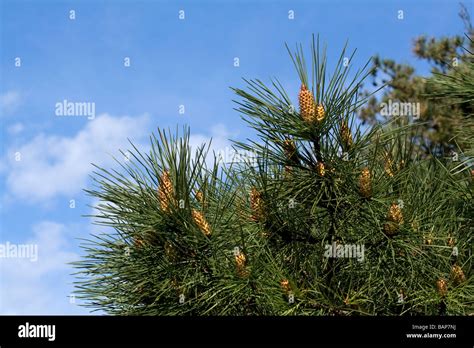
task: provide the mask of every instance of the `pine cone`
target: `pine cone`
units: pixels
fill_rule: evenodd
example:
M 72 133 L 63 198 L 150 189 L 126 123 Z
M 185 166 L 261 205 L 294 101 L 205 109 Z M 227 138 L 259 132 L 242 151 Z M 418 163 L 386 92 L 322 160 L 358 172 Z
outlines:
M 193 209 L 192 212 L 192 216 L 195 223 L 203 233 L 207 236 L 209 236 L 211 233 L 210 227 L 208 223 L 205 218 L 201 212 L 195 209 Z
M 318 122 L 321 122 L 325 117 L 325 110 L 322 104 L 318 104 L 316 107 L 315 115 Z
M 400 206 L 396 203 L 392 203 L 388 216 L 388 219 L 399 224 L 402 224 L 403 222 L 403 215 Z
M 145 242 L 144 241 L 141 237 L 137 237 L 136 239 L 135 237 L 134 244 L 135 248 L 141 248 L 145 246 Z
M 252 213 L 251 219 L 256 222 L 261 220 L 264 216 L 264 204 L 261 192 L 259 192 L 255 187 L 251 189 L 250 196 L 250 202 Z
M 445 296 L 447 295 L 448 289 L 448 284 L 446 280 L 444 279 L 439 279 L 436 284 L 437 284 L 437 289 L 439 294 L 444 297 Z
M 316 165 L 316 171 L 319 176 L 325 176 L 326 171 L 324 163 L 320 162 L 319 161 Z
M 281 281 L 280 284 L 285 293 L 289 293 L 291 291 L 291 287 L 289 281 L 286 279 L 285 279 Z
M 160 185 L 158 191 L 158 196 L 160 204 L 161 209 L 165 212 L 169 212 L 170 210 L 170 203 L 173 198 L 173 186 L 171 181 L 169 172 L 165 170 L 160 178 Z
M 387 216 L 387 223 L 385 223 L 384 228 L 385 233 L 389 236 L 395 235 L 398 231 L 401 224 L 403 224 L 403 215 L 401 209 L 399 205 L 395 203 L 392 203 Z
M 304 84 L 302 84 L 301 87 L 298 98 L 300 107 L 300 114 L 304 121 L 308 123 L 314 122 L 316 114 L 316 108 L 312 92 L 308 90 Z
M 202 205 L 203 201 L 203 193 L 201 191 L 197 191 L 195 196 L 199 203 L 200 202 Z
M 341 131 L 341 137 L 345 148 L 351 147 L 353 143 L 352 136 L 351 132 L 346 122 L 344 120 L 342 123 L 340 133 Z
M 237 270 L 238 275 L 243 277 L 248 275 L 248 271 L 246 268 L 246 259 L 245 255 L 241 252 L 239 252 L 235 257 L 236 264 Z
M 466 279 L 465 275 L 462 269 L 459 265 L 454 265 L 452 268 L 451 273 L 454 283 L 458 285 L 459 284 L 465 281 Z
M 450 247 L 454 247 L 455 245 L 455 240 L 454 238 L 450 236 L 447 242 L 447 245 Z
M 372 191 L 371 190 L 371 176 L 369 168 L 365 167 L 366 168 L 363 168 L 361 173 L 359 177 L 359 188 L 362 195 L 367 198 L 370 197 Z
M 388 153 L 386 153 L 384 157 L 385 157 L 385 161 L 384 168 L 385 172 L 389 177 L 393 177 L 394 176 L 393 165 L 393 161 Z

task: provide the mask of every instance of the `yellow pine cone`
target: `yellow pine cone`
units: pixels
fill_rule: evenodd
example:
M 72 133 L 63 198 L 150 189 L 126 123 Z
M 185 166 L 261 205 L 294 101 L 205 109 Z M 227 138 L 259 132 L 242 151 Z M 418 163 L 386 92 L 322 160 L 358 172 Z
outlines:
M 351 132 L 346 122 L 344 120 L 342 123 L 340 133 L 341 131 L 341 137 L 343 142 L 346 147 L 348 147 L 352 146 L 353 141 Z
M 443 297 L 447 295 L 448 289 L 448 284 L 446 280 L 444 279 L 439 279 L 436 284 L 437 286 L 438 293 Z
M 195 196 L 198 201 L 202 204 L 203 202 L 203 193 L 201 191 L 197 191 Z
M 400 206 L 396 203 L 392 203 L 390 208 L 388 216 L 388 220 L 401 224 L 403 223 L 403 215 Z
M 320 122 L 325 118 L 325 110 L 322 104 L 318 104 L 316 107 L 315 112 L 316 119 L 319 123 Z
M 204 198 L 204 195 L 202 191 L 197 191 L 195 195 L 195 197 L 200 204 L 203 209 L 207 208 L 207 199 Z
M 137 248 L 141 248 L 145 246 L 145 241 L 140 237 L 136 237 L 138 238 L 135 238 L 134 242 L 134 246 Z
M 208 237 L 211 233 L 210 226 L 201 212 L 193 208 L 192 213 L 192 217 L 195 223 L 203 233 Z
M 372 191 L 371 188 L 371 174 L 369 168 L 365 167 L 366 168 L 363 168 L 359 177 L 359 188 L 362 195 L 367 198 L 370 197 Z
M 320 162 L 318 162 L 316 166 L 316 171 L 319 176 L 324 176 L 326 172 L 325 166 L 324 163 Z
M 248 275 L 248 272 L 246 268 L 246 259 L 245 255 L 241 252 L 239 252 L 239 253 L 235 255 L 235 258 L 237 270 L 238 275 L 243 277 Z
M 462 269 L 459 265 L 455 265 L 452 267 L 451 274 L 453 279 L 456 284 L 459 284 L 465 281 L 466 279 L 465 275 Z
M 302 84 L 301 87 L 298 98 L 299 99 L 300 113 L 301 116 L 305 122 L 310 123 L 314 122 L 315 118 L 316 108 L 312 92 L 308 90 L 304 84 Z
M 390 176 L 388 177 L 392 177 L 394 176 L 393 165 L 393 161 L 388 153 L 386 153 L 384 157 L 385 157 L 385 161 L 384 168 L 386 175 Z
M 387 216 L 387 222 L 384 226 L 384 230 L 387 235 L 391 236 L 397 233 L 400 225 L 403 224 L 403 215 L 401 209 L 399 205 L 395 203 L 392 203 L 390 207 L 389 212 Z
M 289 281 L 286 279 L 285 279 L 281 281 L 280 284 L 285 293 L 289 293 L 291 291 L 291 287 Z
M 173 186 L 171 181 L 169 172 L 165 170 L 160 178 L 160 179 L 158 191 L 158 196 L 160 204 L 161 209 L 166 212 L 170 212 L 170 203 L 172 199 L 173 193 Z
M 263 218 L 264 214 L 264 204 L 261 192 L 259 192 L 255 187 L 251 189 L 250 196 L 250 202 L 252 213 L 251 219 L 254 221 L 259 221 Z

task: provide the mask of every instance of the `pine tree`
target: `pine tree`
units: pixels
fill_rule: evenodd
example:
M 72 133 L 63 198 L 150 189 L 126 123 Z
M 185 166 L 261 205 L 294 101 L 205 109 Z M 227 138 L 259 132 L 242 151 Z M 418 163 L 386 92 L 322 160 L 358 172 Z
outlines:
M 159 137 L 151 136 L 151 152 L 143 153 L 133 146 L 131 161 L 122 164 L 123 172 L 98 168 L 94 175 L 97 188 L 86 191 L 100 201 L 95 218 L 99 224 L 112 228 L 82 244 L 87 255 L 74 265 L 78 268 L 77 294 L 90 306 L 112 314 L 141 315 L 339 315 L 468 314 L 473 312 L 474 287 L 472 280 L 472 179 L 466 165 L 441 158 L 419 156 L 413 141 L 414 126 L 402 118 L 395 118 L 363 131 L 357 119 L 360 108 L 370 96 L 361 97 L 359 92 L 365 78 L 372 73 L 367 64 L 355 73 L 350 70 L 353 54 L 344 49 L 330 74 L 325 51 L 313 37 L 309 71 L 301 45 L 293 53 L 288 49 L 300 81 L 300 91 L 287 92 L 277 79 L 266 84 L 259 80 L 245 80 L 246 88 L 235 88 L 237 108 L 242 117 L 258 134 L 258 139 L 235 143 L 236 149 L 254 152 L 256 160 L 222 165 L 216 160 L 207 166 L 208 147 L 204 145 L 192 152 L 189 145 L 189 130 L 185 129 L 181 137 L 158 130 Z M 439 75 L 447 84 L 444 93 L 469 87 L 466 81 Z
M 420 107 L 420 114 L 411 121 L 417 125 L 416 132 L 417 151 L 422 155 L 451 156 L 453 151 L 463 150 L 469 143 L 453 142 L 452 135 L 465 126 L 463 115 L 473 112 L 473 103 L 466 100 L 462 103 L 453 103 L 450 99 L 434 100 L 430 97 L 436 93 L 436 76 L 440 74 L 451 74 L 455 71 L 468 73 L 471 56 L 469 52 L 474 52 L 474 32 L 469 13 L 465 6 L 461 5 L 459 16 L 464 24 L 465 30 L 464 35 L 445 36 L 437 38 L 424 35 L 415 38 L 413 42 L 412 51 L 417 58 L 431 65 L 431 75 L 425 76 L 418 74 L 413 66 L 399 63 L 394 60 L 375 56 L 373 60 L 373 86 L 385 86 L 383 93 L 372 96 L 366 105 L 360 109 L 359 116 L 367 124 L 387 121 L 381 114 L 381 105 L 390 101 L 397 103 L 418 103 Z

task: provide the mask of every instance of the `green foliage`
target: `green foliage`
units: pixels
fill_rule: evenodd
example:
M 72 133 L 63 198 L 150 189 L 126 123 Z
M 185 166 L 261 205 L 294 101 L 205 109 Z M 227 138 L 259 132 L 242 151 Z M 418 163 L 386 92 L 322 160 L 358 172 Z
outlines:
M 347 55 L 344 47 L 333 72 L 327 71 L 325 50 L 320 51 L 319 40 L 312 39 L 310 76 L 301 47 L 291 56 L 300 79 L 312 92 L 316 102 L 324 106 L 325 116 L 322 121 L 309 123 L 303 119 L 281 84 L 276 79 L 268 85 L 258 80 L 245 80 L 247 89 L 235 88 L 237 109 L 248 124 L 257 131 L 258 139 L 235 143 L 236 149 L 254 152 L 258 160 L 236 163 L 206 165 L 208 147 L 204 145 L 191 153 L 187 128 L 182 137 L 167 135 L 162 131 L 151 137 L 151 149 L 147 154 L 133 147 L 131 162 L 121 163 L 122 171 L 99 168 L 93 174 L 97 187 L 86 191 L 100 201 L 95 218 L 100 225 L 112 227 L 84 242 L 85 257 L 77 263 L 77 294 L 90 306 L 112 314 L 139 315 L 350 315 L 469 314 L 473 309 L 474 288 L 472 274 L 472 179 L 468 171 L 459 169 L 460 164 L 447 159 L 420 156 L 412 136 L 420 130 L 400 117 L 364 130 L 357 121 L 359 108 L 372 96 L 359 96 L 364 79 L 372 73 L 366 66 L 353 74 L 343 60 Z M 363 259 L 326 257 L 325 252 L 332 245 L 364 247 Z M 459 88 L 470 88 L 463 79 L 440 76 L 446 92 L 463 101 Z M 163 176 L 167 171 L 172 186 L 168 210 L 164 209 L 158 191 L 166 187 Z M 460 265 L 466 279 L 459 281 L 452 276 L 452 265 Z M 361 187 L 361 174 L 365 168 L 370 174 L 367 194 Z M 445 295 L 436 288 L 439 279 L 447 280 L 448 290 Z M 211 233 L 203 233 L 204 219 Z

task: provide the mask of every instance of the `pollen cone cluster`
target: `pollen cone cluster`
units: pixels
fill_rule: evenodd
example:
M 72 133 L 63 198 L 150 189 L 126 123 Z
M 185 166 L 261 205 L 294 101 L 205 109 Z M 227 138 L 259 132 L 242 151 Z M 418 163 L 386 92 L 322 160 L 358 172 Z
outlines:
M 371 196 L 372 191 L 371 186 L 371 176 L 369 168 L 365 167 L 367 168 L 363 168 L 359 177 L 359 188 L 362 195 L 367 198 Z
M 207 199 L 206 200 L 202 191 L 197 191 L 195 195 L 196 200 L 199 202 L 200 206 L 204 209 L 206 209 L 208 204 Z
M 343 143 L 346 148 L 351 147 L 353 143 L 352 135 L 350 130 L 347 124 L 347 122 L 343 121 L 341 125 L 341 129 L 340 130 Z
M 436 284 L 437 286 L 438 293 L 442 296 L 445 297 L 448 291 L 448 285 L 446 280 L 444 279 L 439 279 Z
M 308 90 L 306 86 L 302 83 L 298 98 L 299 99 L 300 113 L 301 116 L 305 122 L 310 123 L 314 122 L 316 115 L 316 107 L 313 96 L 312 92 Z
M 201 191 L 197 191 L 195 197 L 196 195 L 196 198 L 202 205 L 203 201 L 203 193 Z
M 137 248 L 141 248 L 145 246 L 145 242 L 142 237 L 138 237 L 134 239 L 134 246 Z
M 289 281 L 286 279 L 285 279 L 280 282 L 281 287 L 285 293 L 289 293 L 291 291 L 291 287 Z
M 248 271 L 246 268 L 246 259 L 245 255 L 241 252 L 238 252 L 235 256 L 235 258 L 237 273 L 239 276 L 244 277 L 248 275 Z
M 466 279 L 465 275 L 462 269 L 459 265 L 455 265 L 452 267 L 451 274 L 455 284 L 459 284 L 465 281 Z
M 320 162 L 318 162 L 316 166 L 316 171 L 319 176 L 324 176 L 326 172 L 325 166 L 324 163 Z
M 264 204 L 262 196 L 262 193 L 260 192 L 254 187 L 251 191 L 250 194 L 250 202 L 252 213 L 251 219 L 254 221 L 261 221 L 264 216 Z
M 202 232 L 203 233 L 207 236 L 211 235 L 211 230 L 209 225 L 204 216 L 201 212 L 193 208 L 192 213 L 192 217 L 194 222 Z
M 318 104 L 316 107 L 315 113 L 316 119 L 319 123 L 320 122 L 325 118 L 325 110 L 322 104 Z
M 393 165 L 393 161 L 388 153 L 386 153 L 384 157 L 385 157 L 385 160 L 384 169 L 387 176 L 392 177 L 394 176 Z
M 160 204 L 161 209 L 165 212 L 169 212 L 170 210 L 170 205 L 171 201 L 173 198 L 173 186 L 171 181 L 169 172 L 168 171 L 164 171 L 160 178 L 159 185 L 158 193 L 158 197 Z
M 395 203 L 392 203 L 389 210 L 387 217 L 387 221 L 384 226 L 384 232 L 389 236 L 395 235 L 398 231 L 401 224 L 403 224 L 403 215 L 401 209 L 399 205 Z

